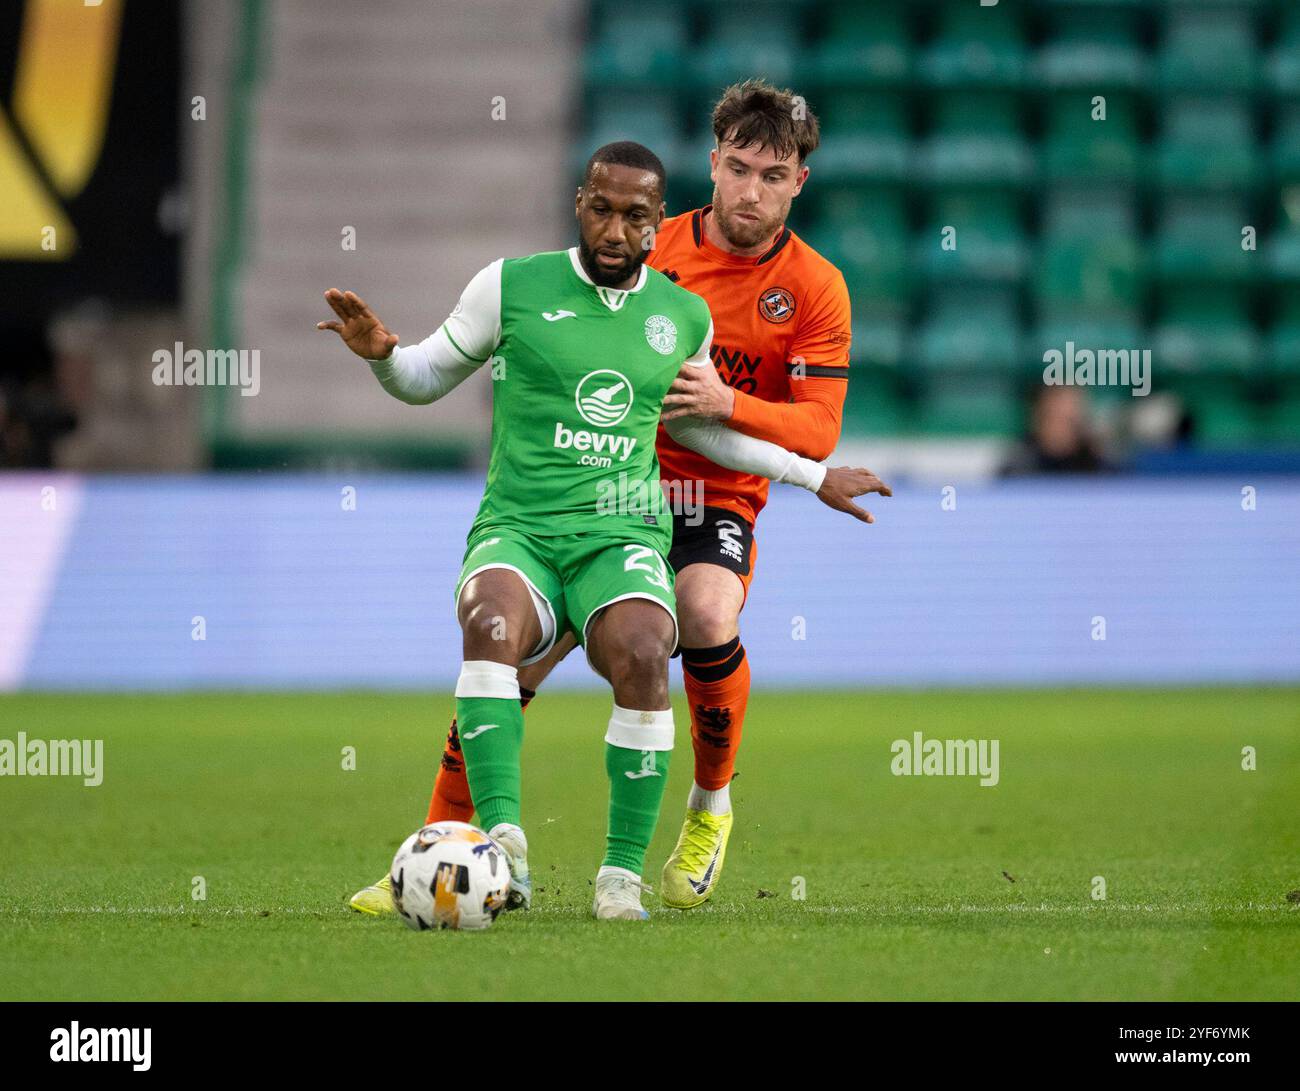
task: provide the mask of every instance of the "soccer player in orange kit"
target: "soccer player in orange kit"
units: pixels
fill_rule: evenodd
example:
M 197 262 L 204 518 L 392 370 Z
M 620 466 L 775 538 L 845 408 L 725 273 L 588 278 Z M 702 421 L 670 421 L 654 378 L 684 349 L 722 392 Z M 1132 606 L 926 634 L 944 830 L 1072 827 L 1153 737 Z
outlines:
M 746 435 L 776 443 L 815 461 L 827 458 L 838 442 L 849 362 L 850 300 L 842 273 L 785 226 L 792 202 L 808 178 L 807 158 L 820 142 L 818 120 L 799 97 L 757 79 L 728 88 L 712 112 L 717 148 L 710 153 L 714 198 L 709 206 L 667 219 L 659 228 L 648 263 L 707 301 L 714 321 L 713 368 L 677 378 L 664 402 L 663 421 L 690 414 L 718 419 Z M 675 571 L 683 671 L 691 715 L 695 773 L 681 836 L 662 873 L 661 898 L 668 907 L 687 909 L 707 901 L 720 878 L 733 819 L 729 792 L 750 689 L 750 671 L 739 636 L 739 619 L 753 574 L 755 558 L 754 523 L 767 498 L 769 481 L 722 468 L 671 440 L 661 423 L 657 443 L 662 476 L 671 499 L 702 483 L 703 520 L 687 518 L 676 504 L 671 564 Z M 470 820 L 474 811 L 453 719 L 426 821 Z M 520 670 L 519 683 L 525 708 L 546 675 L 577 643 L 567 633 L 541 661 Z M 350 905 L 362 912 L 391 912 L 386 879 L 355 894 Z M 879 481 L 873 490 L 888 497 L 890 489 Z M 871 515 L 855 507 L 858 517 L 870 523 Z

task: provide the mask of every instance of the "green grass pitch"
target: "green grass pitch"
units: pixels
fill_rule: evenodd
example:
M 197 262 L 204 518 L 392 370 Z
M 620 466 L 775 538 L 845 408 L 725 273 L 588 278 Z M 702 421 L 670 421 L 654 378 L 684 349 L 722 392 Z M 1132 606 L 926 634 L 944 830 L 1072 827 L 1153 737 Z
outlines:
M 590 884 L 601 854 L 606 794 L 601 743 L 608 697 L 544 692 L 526 714 L 524 813 L 537 892 L 531 913 L 504 915 L 488 933 L 412 933 L 394 919 L 362 918 L 346 910 L 347 895 L 383 873 L 399 840 L 420 824 L 451 700 L 443 695 L 11 696 L 0 700 L 0 738 L 104 738 L 104 784 L 93 789 L 67 778 L 0 778 L 0 999 L 772 999 L 1300 999 L 1300 906 L 1286 896 L 1300 887 L 1300 689 L 754 694 L 734 794 L 738 817 L 722 885 L 709 906 L 686 914 L 657 909 L 650 924 L 593 922 Z M 984 789 L 973 778 L 892 776 L 889 743 L 919 730 L 927 737 L 1000 739 L 1001 784 Z M 646 877 L 653 883 L 676 834 L 692 768 L 684 708 L 678 700 L 679 745 Z M 1257 750 L 1257 770 L 1241 769 L 1245 746 Z M 346 746 L 356 747 L 356 771 L 341 768 Z M 194 876 L 206 882 L 206 901 L 191 899 Z M 1105 878 L 1107 899 L 1092 899 L 1094 876 Z

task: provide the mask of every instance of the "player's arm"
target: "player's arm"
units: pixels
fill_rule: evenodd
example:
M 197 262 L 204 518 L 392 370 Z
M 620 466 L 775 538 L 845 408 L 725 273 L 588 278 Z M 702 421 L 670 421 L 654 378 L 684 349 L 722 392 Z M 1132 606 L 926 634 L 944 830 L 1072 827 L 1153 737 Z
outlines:
M 875 522 L 872 514 L 853 503 L 853 498 L 872 492 L 891 497 L 893 491 L 868 470 L 860 468 L 828 467 L 775 444 L 734 431 L 712 418 L 674 415 L 672 420 L 664 413 L 665 427 L 673 439 L 721 466 L 807 489 L 829 506 L 848 513 L 864 522 Z M 682 373 L 689 369 L 713 369 L 709 356 L 713 328 L 711 324 L 699 350 L 683 364 Z
M 416 345 L 400 347 L 397 335 L 389 331 L 367 305 L 353 293 L 329 289 L 324 296 L 340 320 L 317 323 L 317 329 L 336 331 L 350 349 L 367 361 L 383 388 L 395 397 L 409 404 L 427 404 L 442 398 L 487 361 L 500 339 L 500 261 L 481 270 L 469 283 L 451 315 L 437 331 Z
M 720 420 L 732 429 L 754 438 L 783 445 L 801 456 L 819 460 L 829 456 L 839 441 L 847 385 L 850 327 L 849 298 L 841 276 L 831 283 L 811 310 L 791 348 L 791 360 L 787 362 L 793 403 L 773 402 L 726 386 L 714 369 L 682 374 L 674 383 L 665 402 L 665 422 L 684 415 L 698 415 Z

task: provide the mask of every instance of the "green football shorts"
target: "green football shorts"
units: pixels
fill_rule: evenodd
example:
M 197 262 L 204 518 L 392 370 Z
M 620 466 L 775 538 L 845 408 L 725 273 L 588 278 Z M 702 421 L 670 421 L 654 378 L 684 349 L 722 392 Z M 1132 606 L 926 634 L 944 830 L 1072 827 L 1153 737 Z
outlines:
M 453 599 L 458 604 L 462 588 L 471 577 L 487 569 L 502 568 L 516 572 L 530 588 L 544 635 L 536 649 L 522 660 L 523 665 L 536 662 L 546 654 L 562 632 L 570 629 L 585 647 L 590 621 L 601 608 L 625 599 L 646 598 L 660 603 L 674 619 L 674 646 L 676 642 L 674 575 L 660 551 L 650 546 L 628 541 L 625 536 L 594 532 L 547 537 L 536 536 L 519 529 L 497 527 L 470 537 Z

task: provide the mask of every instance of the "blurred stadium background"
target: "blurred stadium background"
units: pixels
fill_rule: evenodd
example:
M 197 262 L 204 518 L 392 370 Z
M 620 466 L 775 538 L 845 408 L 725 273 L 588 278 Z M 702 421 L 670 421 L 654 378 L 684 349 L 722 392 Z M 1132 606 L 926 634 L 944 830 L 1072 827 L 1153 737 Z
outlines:
M 756 74 L 797 89 L 822 119 L 824 140 L 790 224 L 844 270 L 854 304 L 853 370 L 839 461 L 864 462 L 897 486 L 870 529 L 829 516 L 809 497 L 777 494 L 759 526 L 763 570 L 744 618 L 757 682 L 787 685 L 1296 681 L 1300 670 L 1300 5 L 1279 0 L 912 0 L 635 0 L 393 0 L 367 6 L 331 1 L 3 0 L 0 12 L 0 502 L 0 689 L 448 685 L 460 657 L 449 597 L 486 457 L 489 384 L 471 381 L 440 405 L 414 410 L 383 395 L 367 371 L 315 328 L 326 286 L 357 289 L 408 342 L 436 328 L 470 275 L 492 258 L 570 245 L 572 196 L 585 155 L 607 139 L 636 138 L 668 163 L 670 213 L 708 202 L 709 106 L 727 83 Z M 1152 394 L 1135 399 L 1127 387 L 1042 393 L 1043 352 L 1077 346 L 1152 350 Z M 156 385 L 154 354 L 184 348 L 257 351 L 259 392 Z M 579 661 L 562 676 L 575 686 L 596 681 Z M 1089 639 L 1098 615 L 1111 622 L 1106 642 Z M 808 641 L 791 640 L 794 617 L 806 619 Z M 848 564 L 831 580 L 822 556 Z

